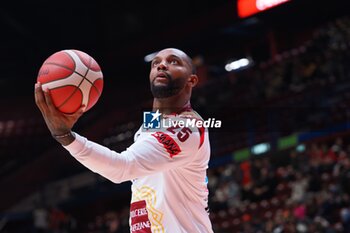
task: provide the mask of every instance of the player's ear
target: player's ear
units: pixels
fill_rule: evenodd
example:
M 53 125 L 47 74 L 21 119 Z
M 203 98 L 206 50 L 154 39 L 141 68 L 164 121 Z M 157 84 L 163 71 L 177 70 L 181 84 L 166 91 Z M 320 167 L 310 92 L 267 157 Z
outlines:
M 197 75 L 193 74 L 191 74 L 188 80 L 188 82 L 192 88 L 196 86 L 199 80 Z

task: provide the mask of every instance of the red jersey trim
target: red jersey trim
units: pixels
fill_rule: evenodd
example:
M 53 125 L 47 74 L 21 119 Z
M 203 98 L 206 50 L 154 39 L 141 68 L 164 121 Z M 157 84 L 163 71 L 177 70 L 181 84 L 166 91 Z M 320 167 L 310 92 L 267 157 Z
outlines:
M 198 128 L 200 135 L 200 141 L 198 149 L 201 147 L 204 142 L 205 130 L 205 128 L 203 127 L 199 127 L 201 128 Z

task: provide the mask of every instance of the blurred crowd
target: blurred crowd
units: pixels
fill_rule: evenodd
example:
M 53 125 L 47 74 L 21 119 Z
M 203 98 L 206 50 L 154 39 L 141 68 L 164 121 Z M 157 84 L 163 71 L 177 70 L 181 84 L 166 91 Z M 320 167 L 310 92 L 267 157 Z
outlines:
M 258 157 L 238 164 L 232 164 L 209 171 L 209 184 L 211 199 L 212 219 L 217 232 L 324 232 L 330 233 L 339 232 L 350 232 L 350 144 L 344 144 L 342 138 L 337 138 L 333 144 L 321 143 L 312 143 L 303 151 L 298 152 L 294 149 L 281 155 L 282 159 L 268 156 L 262 158 Z
M 326 86 L 331 85 L 337 82 L 345 81 L 349 78 L 350 64 L 350 54 L 347 52 L 350 47 L 350 17 L 342 17 L 318 28 L 314 30 L 310 39 L 291 49 L 275 55 L 269 60 L 257 64 L 253 67 L 237 72 L 224 73 L 221 79 L 214 75 L 208 75 L 213 78 L 208 81 L 208 88 L 199 89 L 199 98 L 198 103 L 207 104 L 208 101 L 219 102 L 215 97 L 221 100 L 235 96 L 235 102 L 245 103 L 256 103 L 264 100 L 276 98 L 278 99 L 284 96 Z M 223 90 L 217 95 L 211 95 L 207 93 Z M 208 99 L 213 97 L 215 100 Z M 224 93 L 227 91 L 231 93 Z
M 38 204 L 36 208 L 34 209 L 32 214 L 34 231 L 39 233 L 44 232 L 62 233 L 67 232 L 75 232 L 77 225 L 76 220 L 71 215 L 66 213 L 60 209 L 56 207 L 47 207 L 43 205 Z
M 129 210 L 126 204 L 125 207 L 118 211 L 108 211 L 97 216 L 94 210 L 90 215 L 93 219 L 83 219 L 76 220 L 72 215 L 65 212 L 57 207 L 51 207 L 39 206 L 32 212 L 34 232 L 41 233 L 73 233 L 77 232 L 96 233 L 125 233 L 129 232 Z

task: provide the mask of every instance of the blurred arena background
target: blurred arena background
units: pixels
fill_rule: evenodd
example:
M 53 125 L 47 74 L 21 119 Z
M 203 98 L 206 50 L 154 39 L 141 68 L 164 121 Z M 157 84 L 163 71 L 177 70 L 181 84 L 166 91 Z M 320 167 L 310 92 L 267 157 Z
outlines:
M 205 118 L 212 117 L 222 120 L 223 128 L 210 131 L 212 152 L 208 175 L 210 215 L 215 233 L 244 232 L 350 232 L 350 126 L 349 121 L 350 91 L 350 3 L 346 1 L 291 0 L 268 10 L 243 18 L 239 17 L 236 0 L 201 1 L 197 0 L 159 1 L 63 1 L 56 2 L 44 1 L 8 2 L 0 7 L 1 42 L 0 109 L 0 232 L 62 232 L 116 233 L 129 232 L 128 223 L 130 192 L 130 183 L 116 185 L 89 171 L 77 162 L 52 139 L 34 102 L 33 91 L 37 73 L 43 61 L 55 51 L 72 48 L 84 51 L 93 56 L 101 66 L 105 77 L 105 86 L 103 94 L 97 105 L 81 118 L 75 129 L 89 138 L 120 152 L 132 143 L 134 133 L 142 122 L 142 111 L 150 107 L 152 99 L 148 81 L 149 66 L 144 57 L 165 47 L 177 47 L 189 53 L 194 59 L 201 80 L 193 95 L 192 105 Z

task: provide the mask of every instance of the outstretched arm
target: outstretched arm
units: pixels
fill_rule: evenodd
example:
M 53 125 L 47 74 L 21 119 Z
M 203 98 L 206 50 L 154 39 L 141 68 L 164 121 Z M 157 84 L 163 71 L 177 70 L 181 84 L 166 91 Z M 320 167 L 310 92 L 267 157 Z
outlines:
M 72 156 L 89 169 L 99 174 L 116 183 L 118 183 L 176 168 L 184 167 L 196 158 L 200 138 L 198 132 L 194 132 L 185 140 L 180 141 L 175 134 L 162 132 L 149 133 L 138 140 L 123 152 L 118 153 L 103 146 L 88 140 L 76 133 L 76 138 L 73 143 L 64 147 L 70 152 Z

